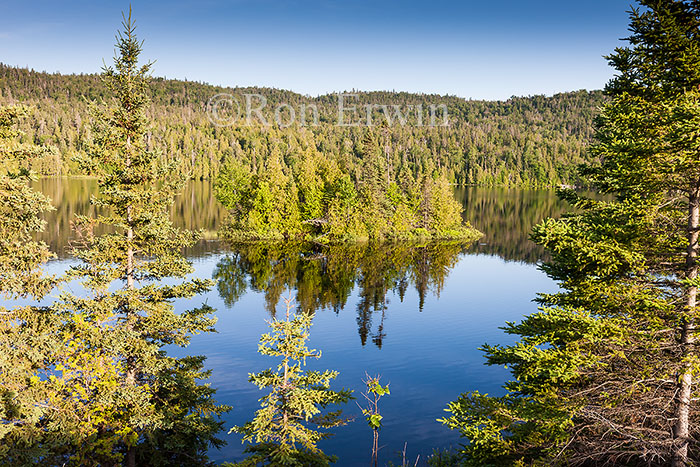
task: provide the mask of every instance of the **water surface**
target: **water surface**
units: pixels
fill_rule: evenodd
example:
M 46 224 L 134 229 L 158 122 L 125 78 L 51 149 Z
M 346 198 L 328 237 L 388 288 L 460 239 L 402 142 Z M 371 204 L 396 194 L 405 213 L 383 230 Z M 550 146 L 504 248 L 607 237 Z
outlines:
M 435 449 L 459 445 L 459 437 L 436 422 L 448 402 L 472 389 L 497 395 L 509 373 L 502 368 L 486 367 L 479 347 L 485 343 L 507 343 L 511 340 L 498 329 L 506 321 L 516 321 L 537 309 L 532 300 L 538 292 L 553 292 L 557 286 L 536 267 L 544 252 L 528 240 L 530 228 L 544 217 L 560 215 L 566 207 L 551 191 L 508 189 L 456 188 L 455 195 L 465 206 L 464 216 L 486 235 L 476 244 L 349 246 L 330 248 L 290 245 L 284 247 L 224 245 L 215 239 L 214 231 L 227 214 L 213 198 L 209 182 L 191 182 L 172 208 L 176 225 L 203 230 L 205 239 L 187 252 L 198 277 L 217 279 L 217 286 L 204 296 L 178 303 L 180 310 L 206 302 L 217 310 L 217 334 L 196 336 L 188 349 L 170 349 L 176 355 L 205 354 L 218 401 L 235 407 L 226 417 L 227 428 L 252 419 L 262 393 L 246 380 L 248 373 L 277 365 L 276 360 L 256 354 L 260 334 L 267 331 L 266 320 L 283 310 L 280 298 L 291 292 L 302 310 L 316 312 L 309 346 L 323 351 L 321 360 L 309 362 L 310 368 L 339 370 L 335 386 L 362 391 L 364 374 L 381 375 L 383 383 L 390 383 L 391 394 L 380 401 L 385 424 L 380 436 L 382 462 L 401 462 L 397 454 L 404 449 L 413 461 L 419 454 L 423 460 Z M 59 256 L 49 267 L 59 271 L 73 261 L 67 253 L 70 242 L 70 222 L 74 214 L 91 213 L 89 198 L 96 188 L 95 180 L 43 179 L 36 186 L 54 200 L 58 210 L 47 215 L 47 231 L 41 236 Z M 337 436 L 321 443 L 325 452 L 341 457 L 337 465 L 368 465 L 372 435 L 354 402 L 349 403 L 345 412 L 358 420 L 335 430 Z M 244 448 L 238 435 L 224 435 L 229 445 L 210 454 L 215 461 L 241 460 Z

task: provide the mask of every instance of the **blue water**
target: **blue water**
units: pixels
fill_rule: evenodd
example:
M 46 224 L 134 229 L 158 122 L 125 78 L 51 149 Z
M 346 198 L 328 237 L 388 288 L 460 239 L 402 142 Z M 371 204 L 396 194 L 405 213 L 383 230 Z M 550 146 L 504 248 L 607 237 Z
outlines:
M 493 394 L 502 394 L 500 386 L 509 375 L 506 369 L 486 366 L 479 348 L 484 343 L 506 343 L 512 340 L 498 329 L 507 321 L 516 321 L 537 309 L 532 300 L 537 292 L 553 292 L 557 286 L 532 264 L 504 260 L 495 255 L 464 253 L 449 273 L 439 294 L 428 293 L 422 313 L 418 308 L 418 293 L 409 287 L 402 302 L 396 293 L 388 292 L 384 323 L 384 336 L 381 348 L 369 341 L 363 346 L 357 329 L 356 310 L 359 298 L 356 287 L 344 308 L 337 313 L 332 310 L 318 310 L 315 316 L 309 346 L 322 351 L 322 359 L 308 362 L 311 369 L 333 369 L 341 372 L 333 387 L 362 391 L 364 374 L 381 375 L 383 382 L 390 384 L 391 394 L 380 401 L 384 425 L 380 435 L 381 461 L 399 461 L 398 453 L 406 447 L 407 456 L 414 462 L 418 454 L 423 460 L 436 448 L 457 447 L 460 438 L 435 420 L 441 416 L 448 401 L 453 400 L 462 392 L 476 390 Z M 278 361 L 256 354 L 259 335 L 267 331 L 266 321 L 271 317 L 266 310 L 263 292 L 248 291 L 231 307 L 227 306 L 215 290 L 203 298 L 217 310 L 217 334 L 196 336 L 187 350 L 174 350 L 174 354 L 201 354 L 207 356 L 207 366 L 212 369 L 211 383 L 217 390 L 217 401 L 235 407 L 225 418 L 227 427 L 242 424 L 252 418 L 263 393 L 247 381 L 248 373 L 275 366 Z M 336 436 L 320 445 L 326 453 L 339 456 L 338 465 L 368 465 L 372 434 L 366 425 L 356 404 L 352 402 L 346 406 L 346 414 L 357 418 L 353 423 L 335 430 Z M 225 435 L 229 445 L 210 454 L 215 461 L 241 460 L 244 448 L 237 434 Z M 207 255 L 194 260 L 197 277 L 211 277 L 215 266 L 226 252 Z M 381 316 L 374 313 L 373 331 L 377 329 Z
M 382 382 L 390 385 L 391 395 L 382 398 L 380 407 L 384 426 L 380 434 L 380 466 L 390 461 L 400 464 L 404 446 L 411 466 L 419 455 L 421 466 L 433 450 L 459 446 L 460 437 L 435 420 L 443 416 L 446 404 L 468 390 L 502 395 L 501 385 L 510 377 L 505 368 L 485 366 L 479 347 L 485 343 L 504 344 L 514 340 L 499 329 L 506 321 L 517 321 L 538 308 L 533 301 L 537 293 L 557 291 L 557 286 L 537 268 L 544 253 L 527 239 L 531 226 L 545 217 L 559 215 L 564 208 L 551 191 L 488 189 L 458 189 L 455 195 L 465 203 L 465 216 L 486 235 L 475 245 L 454 251 L 449 261 L 404 264 L 381 277 L 393 279 L 380 285 L 379 304 L 362 315 L 361 309 L 368 296 L 376 297 L 376 280 L 372 274 L 372 254 L 341 291 L 331 288 L 339 296 L 327 301 L 337 305 L 316 310 L 308 346 L 322 351 L 322 359 L 307 362 L 310 369 L 334 369 L 341 373 L 332 387 L 353 389 L 361 402 L 364 375 L 381 375 Z M 218 333 L 195 336 L 187 349 L 168 348 L 173 355 L 205 355 L 217 401 L 234 407 L 225 417 L 226 429 L 244 423 L 253 417 L 263 393 L 247 381 L 249 373 L 276 366 L 277 360 L 257 354 L 258 337 L 268 330 L 266 321 L 270 319 L 270 305 L 260 278 L 266 276 L 270 284 L 295 296 L 298 284 L 307 292 L 326 294 L 328 285 L 309 272 L 317 263 L 306 263 L 283 280 L 276 281 L 274 274 L 252 279 L 250 270 L 230 270 L 246 286 L 237 289 L 241 296 L 223 297 L 216 287 L 207 294 L 176 304 L 182 310 L 207 303 L 216 309 Z M 73 261 L 64 254 L 67 234 L 63 231 L 73 213 L 87 210 L 89 190 L 70 189 L 80 182 L 56 180 L 42 188 L 51 191 L 54 198 L 63 200 L 50 220 L 44 239 L 63 257 L 48 264 L 51 272 L 63 270 Z M 334 430 L 336 436 L 320 444 L 325 453 L 339 456 L 339 466 L 369 465 L 372 435 L 354 401 L 345 406 L 345 414 L 356 418 L 354 422 Z M 238 252 L 216 241 L 207 241 L 188 253 L 197 277 L 210 278 Z M 223 213 L 205 199 L 195 206 L 182 201 L 181 210 L 196 222 L 199 218 L 208 230 L 215 229 Z M 214 461 L 237 461 L 244 457 L 240 435 L 223 433 L 228 445 L 209 454 Z M 431 276 L 421 298 L 416 285 L 424 276 Z M 405 277 L 403 299 L 397 285 Z M 364 326 L 366 334 L 363 345 L 360 329 Z M 282 314 L 284 305 L 278 302 L 277 309 Z M 202 227 L 184 222 L 186 228 Z M 189 187 L 197 194 L 201 187 Z M 260 272 L 261 263 L 251 269 Z

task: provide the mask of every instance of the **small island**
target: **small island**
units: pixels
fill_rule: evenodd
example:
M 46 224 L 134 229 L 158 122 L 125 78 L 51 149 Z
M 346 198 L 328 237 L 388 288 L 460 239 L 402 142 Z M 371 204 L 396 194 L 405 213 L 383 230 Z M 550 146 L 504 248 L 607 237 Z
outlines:
M 215 183 L 216 197 L 231 213 L 220 230 L 220 237 L 233 242 L 301 240 L 326 244 L 333 243 L 374 241 L 461 240 L 471 243 L 483 235 L 462 218 L 462 205 L 454 198 L 452 185 L 444 172 L 430 161 L 424 165 L 410 164 L 405 160 L 396 168 L 383 156 L 374 131 L 369 128 L 358 146 L 350 149 L 357 156 L 354 160 L 329 158 L 319 150 L 310 132 L 293 135 L 282 130 L 271 130 L 257 141 L 248 143 L 247 149 L 263 159 L 257 168 L 231 161 L 225 163 Z

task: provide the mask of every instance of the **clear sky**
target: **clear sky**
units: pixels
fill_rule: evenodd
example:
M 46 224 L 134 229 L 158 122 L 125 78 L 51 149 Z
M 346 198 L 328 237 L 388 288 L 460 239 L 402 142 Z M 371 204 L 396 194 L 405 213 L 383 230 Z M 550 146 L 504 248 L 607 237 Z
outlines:
M 188 2 L 177 0 L 135 0 L 131 3 L 139 37 L 145 40 L 143 58 L 156 60 L 154 75 L 201 81 L 228 86 L 258 85 L 288 89 L 310 95 L 349 90 L 388 90 L 448 94 L 477 99 L 505 99 L 513 95 L 550 94 L 563 91 L 602 88 L 613 74 L 602 56 L 611 52 L 626 35 L 631 0 L 460 0 L 203 0 Z M 65 73 L 98 72 L 104 60 L 111 61 L 115 34 L 128 1 L 0 1 L 0 62 L 44 71 Z

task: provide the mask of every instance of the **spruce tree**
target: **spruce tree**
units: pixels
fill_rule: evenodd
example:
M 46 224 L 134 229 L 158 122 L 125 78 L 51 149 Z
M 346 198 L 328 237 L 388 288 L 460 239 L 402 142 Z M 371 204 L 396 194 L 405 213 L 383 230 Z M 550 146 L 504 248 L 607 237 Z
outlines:
M 608 58 L 618 73 L 605 90 L 610 98 L 597 122 L 597 142 L 591 151 L 602 159 L 599 166 L 588 166 L 583 172 L 605 193 L 615 195 L 614 201 L 595 201 L 566 190 L 560 193 L 579 210 L 559 220 L 547 220 L 534 228 L 533 238 L 550 251 L 553 260 L 542 268 L 562 285 L 562 292 L 537 298 L 544 307 L 518 324 L 508 323 L 505 331 L 520 337 L 520 342 L 506 346 L 485 346 L 488 364 L 507 365 L 516 379 L 506 384 L 507 396 L 496 398 L 470 392 L 448 406 L 450 416 L 442 420 L 471 440 L 464 452 L 468 465 L 500 465 L 543 462 L 566 465 L 693 465 L 700 460 L 697 438 L 697 410 L 693 403 L 698 356 L 696 348 L 698 234 L 700 226 L 700 76 L 700 6 L 697 1 L 643 0 L 631 16 L 629 47 L 619 48 Z
M 110 431 L 112 421 L 121 437 L 113 449 L 124 453 L 126 465 L 194 465 L 207 463 L 206 449 L 222 444 L 215 436 L 222 426 L 217 417 L 227 408 L 215 405 L 212 389 L 200 382 L 208 376 L 203 369 L 203 358 L 191 357 L 178 359 L 168 356 L 163 348 L 167 345 L 187 346 L 192 335 L 213 330 L 214 319 L 208 306 L 175 313 L 174 300 L 191 298 L 210 289 L 212 281 L 197 279 L 183 280 L 193 269 L 181 252 L 197 240 L 199 234 L 175 228 L 169 218 L 169 210 L 184 181 L 182 171 L 174 164 L 164 164 L 147 143 L 150 63 L 139 65 L 142 43 L 137 40 L 130 12 L 123 22 L 123 31 L 118 34 L 113 66 L 105 67 L 102 78 L 113 97 L 111 105 L 94 106 L 94 137 L 87 156 L 78 161 L 99 179 L 99 194 L 92 199 L 100 214 L 96 218 L 80 217 L 75 221 L 79 239 L 73 253 L 82 263 L 70 269 L 70 277 L 81 281 L 88 293 L 84 296 L 63 293 L 60 308 L 79 315 L 92 326 L 92 346 L 101 349 L 119 364 L 118 384 L 112 395 L 112 405 L 119 408 L 118 418 L 105 420 L 105 431 Z
M 82 320 L 81 316 L 66 312 L 56 305 L 38 306 L 31 301 L 25 305 L 0 310 L 0 448 L 0 459 L 4 465 L 82 465 L 86 463 L 113 464 L 120 456 L 111 449 L 113 441 L 120 436 L 116 431 L 106 434 L 103 430 L 106 417 L 114 419 L 120 408 L 112 405 L 109 396 L 115 389 L 118 365 L 104 354 L 101 349 L 84 345 L 90 339 L 92 326 Z M 41 213 L 53 209 L 48 198 L 30 188 L 29 183 L 33 176 L 28 167 L 55 149 L 18 142 L 20 133 L 12 127 L 28 112 L 24 107 L 0 108 L 0 210 L 0 270 L 2 295 L 6 298 L 42 299 L 65 278 L 45 275 L 41 268 L 53 255 L 44 243 L 33 240 L 33 235 L 44 228 Z
M 18 139 L 22 133 L 15 128 L 21 118 L 26 116 L 28 109 L 20 106 L 0 108 L 0 292 L 5 299 L 32 297 L 38 300 L 44 297 L 54 285 L 54 279 L 42 275 L 41 268 L 52 256 L 47 245 L 33 240 L 32 235 L 43 230 L 42 212 L 53 209 L 48 198 L 30 188 L 31 174 L 27 168 L 31 158 L 41 153 L 44 148 L 20 143 Z M 22 465 L 29 464 L 42 448 L 40 439 L 32 442 L 32 437 L 42 428 L 22 424 L 35 409 L 37 403 L 46 397 L 46 387 L 31 388 L 39 383 L 37 374 L 46 368 L 45 354 L 41 351 L 44 346 L 55 348 L 58 344 L 54 339 L 40 337 L 47 332 L 54 332 L 57 324 L 46 307 L 19 306 L 8 309 L 0 306 L 0 439 L 2 443 L 0 458 L 4 463 L 11 462 Z
M 24 106 L 0 107 L 0 202 L 0 289 L 7 297 L 28 296 L 42 298 L 54 284 L 51 278 L 43 277 L 39 267 L 52 257 L 47 245 L 33 240 L 32 235 L 44 229 L 44 222 L 41 218 L 42 213 L 53 209 L 48 198 L 30 188 L 29 183 L 34 177 L 29 169 L 32 159 L 43 155 L 52 149 L 19 142 L 19 138 L 22 134 L 16 127 L 20 119 L 27 116 L 29 110 Z
M 263 355 L 282 358 L 276 369 L 268 369 L 256 374 L 250 374 L 249 380 L 260 388 L 269 388 L 270 392 L 261 399 L 261 406 L 253 420 L 231 430 L 243 434 L 243 442 L 256 443 L 245 450 L 253 454 L 247 460 L 235 465 L 251 465 L 325 466 L 336 460 L 316 447 L 318 442 L 333 435 L 325 430 L 347 423 L 341 416 L 341 411 L 322 413 L 323 409 L 331 405 L 346 403 L 351 397 L 351 391 L 345 390 L 335 391 L 330 389 L 330 382 L 337 377 L 338 371 L 309 371 L 303 369 L 308 358 L 320 358 L 321 353 L 306 346 L 314 314 L 291 314 L 291 297 L 286 299 L 286 318 L 282 320 L 274 319 L 269 323 L 273 333 L 262 335 L 258 351 Z

